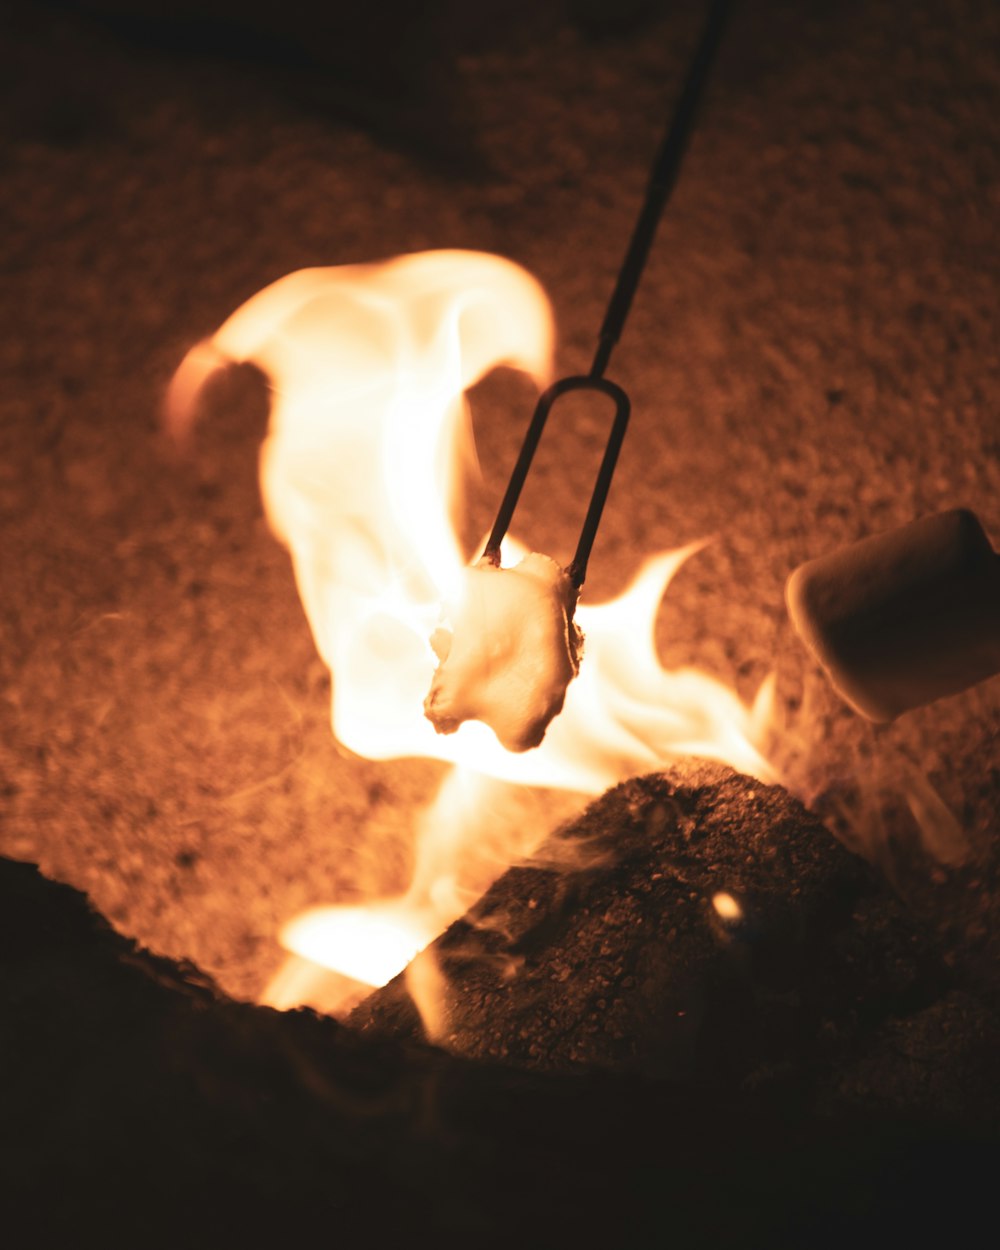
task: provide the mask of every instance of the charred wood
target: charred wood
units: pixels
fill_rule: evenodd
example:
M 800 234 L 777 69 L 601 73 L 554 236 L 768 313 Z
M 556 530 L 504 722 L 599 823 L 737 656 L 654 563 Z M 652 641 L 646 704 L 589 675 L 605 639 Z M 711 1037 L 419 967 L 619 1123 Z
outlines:
M 601 1066 L 675 1078 L 734 1083 L 754 1073 L 800 1062 L 802 1046 L 820 1025 L 815 968 L 873 880 L 864 864 L 844 850 L 824 827 L 782 788 L 759 783 L 721 766 L 700 765 L 625 782 L 544 843 L 532 862 L 508 869 L 467 916 L 452 926 L 430 949 L 448 983 L 441 1042 L 454 1052 L 548 1070 Z M 368 998 L 351 1016 L 357 1028 L 413 1038 L 421 1035 L 420 1019 L 410 999 L 405 974 Z

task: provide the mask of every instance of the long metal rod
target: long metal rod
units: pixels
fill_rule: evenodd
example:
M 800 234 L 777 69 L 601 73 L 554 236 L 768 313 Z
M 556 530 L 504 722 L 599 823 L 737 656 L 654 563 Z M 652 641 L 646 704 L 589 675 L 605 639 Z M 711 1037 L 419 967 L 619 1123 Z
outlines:
M 713 0 L 705 25 L 672 118 L 653 164 L 644 202 L 617 279 L 599 334 L 598 346 L 590 371 L 591 377 L 602 377 L 624 326 L 662 215 L 675 185 L 693 128 L 698 106 L 721 38 L 730 6 L 730 0 Z
M 483 555 L 499 566 L 501 543 L 508 529 L 553 404 L 569 391 L 590 390 L 606 394 L 615 404 L 615 416 L 574 557 L 566 572 L 578 591 L 584 582 L 589 558 L 629 420 L 630 402 L 623 389 L 603 376 L 627 318 L 658 225 L 675 184 L 695 120 L 697 109 L 730 7 L 730 0 L 713 0 L 675 110 L 653 165 L 645 198 L 601 327 L 595 357 L 589 374 L 564 378 L 551 385 L 539 398 Z

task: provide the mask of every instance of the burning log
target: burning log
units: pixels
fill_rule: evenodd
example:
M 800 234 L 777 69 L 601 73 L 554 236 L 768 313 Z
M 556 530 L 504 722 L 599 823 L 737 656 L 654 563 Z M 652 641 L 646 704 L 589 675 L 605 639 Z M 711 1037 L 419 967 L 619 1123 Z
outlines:
M 414 964 L 433 960 L 444 981 L 437 1038 L 455 1053 L 545 1070 L 628 1069 L 650 1075 L 734 1082 L 798 1060 L 803 1043 L 818 1027 L 821 1011 L 816 970 L 871 879 L 862 862 L 849 855 L 820 823 L 781 787 L 763 785 L 720 765 L 696 764 L 621 784 L 545 842 L 532 861 L 509 869 L 466 916 L 451 926 Z M 365 1031 L 413 1039 L 422 1036 L 421 1018 L 409 992 L 413 974 L 398 977 L 359 1005 L 350 1021 Z

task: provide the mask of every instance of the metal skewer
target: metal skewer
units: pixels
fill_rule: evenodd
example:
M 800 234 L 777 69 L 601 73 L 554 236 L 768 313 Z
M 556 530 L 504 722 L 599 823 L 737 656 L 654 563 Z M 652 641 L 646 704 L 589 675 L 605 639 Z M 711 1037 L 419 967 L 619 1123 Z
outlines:
M 589 374 L 569 376 L 556 381 L 540 396 L 483 555 L 499 567 L 501 543 L 508 529 L 553 404 L 569 392 L 586 390 L 607 395 L 615 405 L 615 416 L 573 559 L 565 571 L 578 591 L 585 581 L 588 562 L 632 409 L 629 398 L 620 386 L 604 377 L 613 349 L 620 337 L 662 214 L 675 185 L 696 117 L 697 109 L 723 29 L 731 0 L 712 0 L 705 25 L 672 118 L 653 164 L 644 201 L 599 333 L 597 348 Z

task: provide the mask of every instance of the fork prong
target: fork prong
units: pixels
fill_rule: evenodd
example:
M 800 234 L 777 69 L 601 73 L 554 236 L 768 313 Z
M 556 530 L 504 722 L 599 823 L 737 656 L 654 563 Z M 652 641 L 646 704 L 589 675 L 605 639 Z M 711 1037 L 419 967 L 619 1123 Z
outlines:
M 616 413 L 581 531 L 577 550 L 566 572 L 578 591 L 584 583 L 589 558 L 630 415 L 630 401 L 621 387 L 605 379 L 604 374 L 631 307 L 660 220 L 676 182 L 713 61 L 721 39 L 731 0 L 711 0 L 704 26 L 679 97 L 651 171 L 645 197 L 600 330 L 596 352 L 589 376 L 573 376 L 557 381 L 540 396 L 483 555 L 499 567 L 500 545 L 507 531 L 553 404 L 560 396 L 571 391 L 590 390 L 608 395 L 615 403 Z
M 575 554 L 566 571 L 574 587 L 579 590 L 584 583 L 588 562 L 630 416 L 630 401 L 622 388 L 607 379 L 583 375 L 564 378 L 553 384 L 540 396 L 523 442 L 484 552 L 484 557 L 496 565 L 500 564 L 500 546 L 507 532 L 553 405 L 564 394 L 586 390 L 598 392 L 611 398 L 615 406 L 615 416 L 584 520 Z

